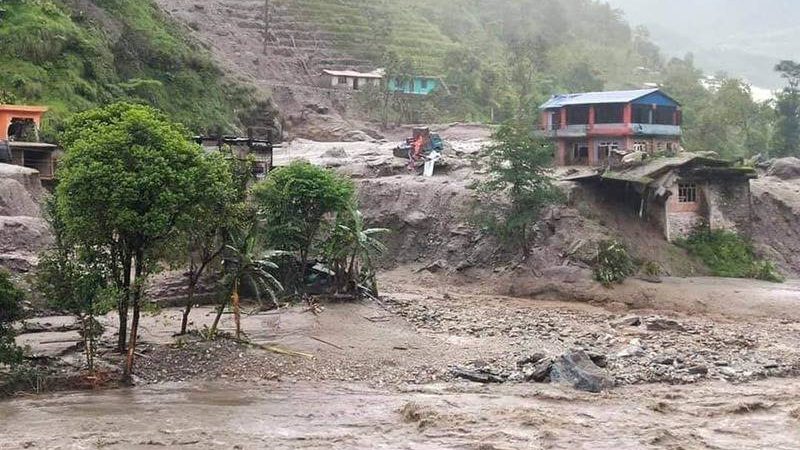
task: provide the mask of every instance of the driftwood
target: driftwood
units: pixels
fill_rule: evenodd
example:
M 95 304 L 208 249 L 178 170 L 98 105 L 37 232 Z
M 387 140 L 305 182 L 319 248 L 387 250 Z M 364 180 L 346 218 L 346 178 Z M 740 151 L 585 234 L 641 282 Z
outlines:
M 242 339 L 232 339 L 232 340 L 241 344 L 247 345 L 263 350 L 275 353 L 290 356 L 294 356 L 303 357 L 314 360 L 315 356 L 311 354 L 283 348 L 271 345 L 253 343 Z
M 309 336 L 310 338 L 314 340 L 328 345 L 338 349 L 340 350 L 344 350 L 345 349 L 341 347 L 328 341 L 312 336 Z

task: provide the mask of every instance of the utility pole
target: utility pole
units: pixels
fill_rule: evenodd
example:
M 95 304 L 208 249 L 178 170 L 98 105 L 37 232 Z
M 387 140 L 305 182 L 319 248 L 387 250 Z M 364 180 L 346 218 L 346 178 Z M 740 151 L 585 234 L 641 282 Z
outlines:
M 263 53 L 266 54 L 269 40 L 270 26 L 271 11 L 270 10 L 270 0 L 264 0 L 263 23 L 263 45 L 264 43 Z

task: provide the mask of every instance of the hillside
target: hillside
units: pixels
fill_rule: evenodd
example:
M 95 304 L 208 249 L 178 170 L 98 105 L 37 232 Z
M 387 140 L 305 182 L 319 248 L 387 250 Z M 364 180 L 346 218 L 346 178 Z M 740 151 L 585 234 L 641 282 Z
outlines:
M 148 0 L 0 0 L 0 96 L 2 101 L 45 104 L 53 108 L 45 127 L 46 134 L 57 130 L 61 121 L 71 113 L 113 101 L 124 100 L 149 103 L 164 110 L 194 130 L 242 127 L 242 118 L 264 122 L 264 113 L 270 110 L 269 104 L 250 87 L 230 79 L 219 69 L 209 53 L 165 16 Z M 261 113 L 249 114 L 260 105 Z
M 388 69 L 395 73 L 438 75 L 445 79 L 453 94 L 447 100 L 415 105 L 411 110 L 433 112 L 402 117 L 398 121 L 501 120 L 521 107 L 529 109 L 556 91 L 635 87 L 654 79 L 651 71 L 642 68 L 652 60 L 626 23 L 605 3 L 582 0 L 555 1 L 443 0 L 394 2 L 387 0 L 210 0 L 201 5 L 192 0 L 156 0 L 163 10 L 194 32 L 194 36 L 206 44 L 227 70 L 248 77 L 265 92 L 270 92 L 295 135 L 327 140 L 330 134 L 321 129 L 343 130 L 363 127 L 361 121 L 376 118 L 364 104 L 371 101 L 317 87 L 322 68 Z M 321 116 L 316 112 L 321 109 L 327 112 Z

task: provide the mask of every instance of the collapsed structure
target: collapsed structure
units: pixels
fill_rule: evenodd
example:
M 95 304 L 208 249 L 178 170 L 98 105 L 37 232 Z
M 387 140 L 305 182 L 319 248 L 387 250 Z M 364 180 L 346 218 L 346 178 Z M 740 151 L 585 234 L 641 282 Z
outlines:
M 756 178 L 756 171 L 710 155 L 684 152 L 681 146 L 681 113 L 680 104 L 657 88 L 627 91 L 597 92 L 557 95 L 541 106 L 541 120 L 539 134 L 556 141 L 555 162 L 556 167 L 574 166 L 563 179 L 569 181 L 576 181 L 658 227 L 669 242 L 686 237 L 701 225 L 716 229 L 726 229 L 749 235 L 751 222 L 750 179 Z
M 45 182 L 52 181 L 55 173 L 55 165 L 57 148 L 55 145 L 39 142 L 39 132 L 43 115 L 49 108 L 37 106 L 9 105 L 0 105 L 0 162 L 36 169 L 39 173 L 40 179 Z
M 750 231 L 752 212 L 749 180 L 757 177 L 755 169 L 737 166 L 732 162 L 690 153 L 682 153 L 675 156 L 665 156 L 610 168 L 606 170 L 592 170 L 566 176 L 563 180 L 579 182 L 643 219 L 647 220 L 662 231 L 668 242 L 687 237 L 699 226 L 706 225 L 712 229 L 726 229 L 748 235 Z

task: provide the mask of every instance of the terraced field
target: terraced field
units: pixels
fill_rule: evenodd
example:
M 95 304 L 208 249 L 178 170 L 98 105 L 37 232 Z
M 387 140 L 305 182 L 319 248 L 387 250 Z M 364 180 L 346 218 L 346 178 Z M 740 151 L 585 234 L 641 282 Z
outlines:
M 297 33 L 297 29 L 318 29 L 316 37 L 338 49 L 351 55 L 357 60 L 380 61 L 383 54 L 388 51 L 415 62 L 421 72 L 437 73 L 441 71 L 443 56 L 455 43 L 440 30 L 438 25 L 429 20 L 424 3 L 416 0 L 400 2 L 387 0 L 278 0 L 272 25 L 278 38 L 289 38 L 292 33 L 301 46 L 311 44 L 305 36 Z M 282 21 L 283 14 L 294 19 L 294 23 L 288 24 Z M 322 62 L 336 65 L 342 61 L 332 60 Z

